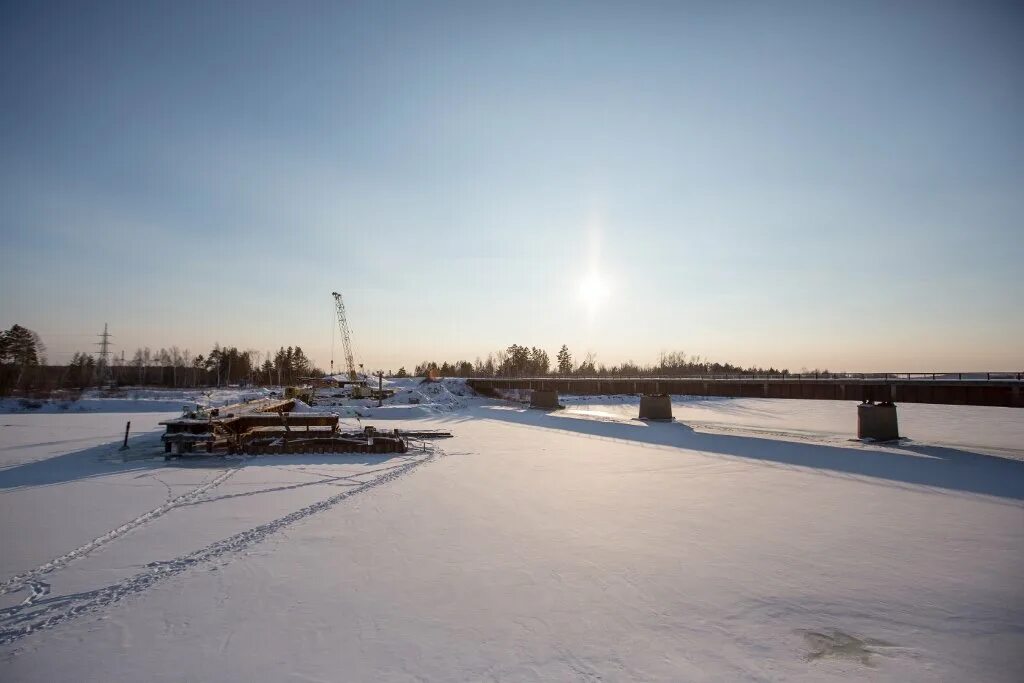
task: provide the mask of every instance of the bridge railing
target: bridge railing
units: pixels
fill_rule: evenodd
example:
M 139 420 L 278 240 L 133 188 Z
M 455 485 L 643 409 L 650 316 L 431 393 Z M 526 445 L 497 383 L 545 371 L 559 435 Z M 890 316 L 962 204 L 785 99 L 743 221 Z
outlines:
M 588 381 L 600 380 L 615 381 L 676 381 L 680 380 L 697 381 L 765 381 L 769 382 L 857 380 L 864 381 L 938 381 L 944 382 L 959 381 L 1024 381 L 1024 371 L 985 371 L 981 372 L 898 372 L 864 373 L 835 372 L 756 374 L 717 374 L 713 373 L 696 375 L 635 375 L 631 376 L 609 375 L 574 375 L 559 374 L 537 375 L 502 375 L 468 378 L 482 381 L 491 380 L 545 380 Z

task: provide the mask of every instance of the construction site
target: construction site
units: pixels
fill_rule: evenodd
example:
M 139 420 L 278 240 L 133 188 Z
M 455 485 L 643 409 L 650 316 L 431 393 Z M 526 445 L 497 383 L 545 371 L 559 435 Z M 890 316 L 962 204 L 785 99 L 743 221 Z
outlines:
M 377 386 L 372 386 L 366 377 L 357 372 L 350 330 L 342 294 L 333 291 L 337 328 L 342 339 L 345 366 L 343 375 L 335 377 L 332 339 L 331 373 L 326 377 L 308 377 L 303 385 L 285 387 L 281 398 L 264 398 L 217 407 L 199 405 L 184 406 L 180 417 L 159 422 L 166 429 L 162 439 L 166 459 L 207 455 L 251 455 L 305 453 L 321 454 L 326 453 L 406 453 L 410 447 L 422 446 L 424 440 L 451 437 L 450 432 L 439 430 L 380 430 L 369 424 L 356 431 L 341 429 L 340 424 L 341 414 L 327 409 L 375 401 L 379 407 L 396 392 L 383 387 L 383 372 L 376 374 Z

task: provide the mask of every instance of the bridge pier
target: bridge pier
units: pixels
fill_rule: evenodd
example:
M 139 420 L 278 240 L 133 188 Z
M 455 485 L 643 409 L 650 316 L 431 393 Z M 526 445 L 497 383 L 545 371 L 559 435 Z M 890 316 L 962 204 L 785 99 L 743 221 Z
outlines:
M 658 395 L 642 395 L 639 410 L 639 419 L 644 420 L 673 420 L 670 395 L 664 394 Z
M 877 404 L 873 402 L 864 402 L 858 405 L 858 424 L 857 435 L 860 440 L 868 438 L 878 441 L 887 441 L 899 439 L 897 409 L 896 405 L 890 402 L 885 402 Z
M 556 391 L 552 390 L 532 390 L 530 395 L 531 407 L 552 410 L 562 408 L 558 400 L 558 395 Z

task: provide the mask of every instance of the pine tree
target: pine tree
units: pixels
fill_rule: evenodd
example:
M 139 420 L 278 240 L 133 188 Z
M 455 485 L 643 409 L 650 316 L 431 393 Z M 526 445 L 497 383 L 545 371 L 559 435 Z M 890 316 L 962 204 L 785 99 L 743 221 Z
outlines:
M 68 368 L 68 382 L 73 386 L 83 390 L 92 385 L 95 378 L 95 373 L 96 363 L 94 358 L 90 355 L 83 353 L 76 352 L 73 356 Z
M 550 361 L 547 352 L 532 346 L 530 350 L 528 365 L 528 370 L 529 374 L 540 375 L 546 375 L 550 368 Z
M 41 340 L 36 333 L 16 323 L 8 331 L 0 333 L 0 363 L 11 364 L 22 368 L 39 366 L 41 362 L 41 357 L 44 350 Z
M 557 361 L 558 373 L 564 375 L 572 374 L 572 358 L 567 346 L 563 344 L 557 355 Z
M 5 395 L 15 388 L 29 389 L 42 377 L 36 369 L 45 364 L 45 348 L 38 334 L 16 323 L 8 330 L 0 333 L 0 395 Z

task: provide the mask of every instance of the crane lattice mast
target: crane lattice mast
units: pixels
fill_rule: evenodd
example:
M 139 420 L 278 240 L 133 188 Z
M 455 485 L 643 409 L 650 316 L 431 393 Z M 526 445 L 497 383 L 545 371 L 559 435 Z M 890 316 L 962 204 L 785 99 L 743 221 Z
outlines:
M 342 338 L 348 375 L 350 380 L 355 381 L 357 377 L 352 349 L 350 330 L 348 326 L 344 303 L 341 294 L 337 292 L 331 292 L 335 300 L 338 324 Z

